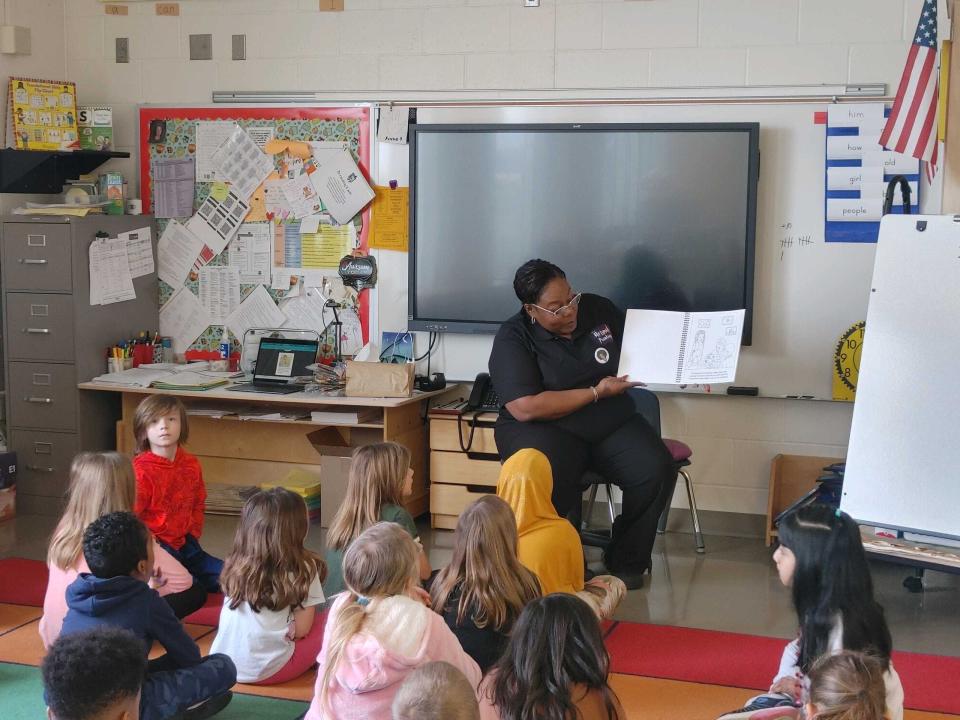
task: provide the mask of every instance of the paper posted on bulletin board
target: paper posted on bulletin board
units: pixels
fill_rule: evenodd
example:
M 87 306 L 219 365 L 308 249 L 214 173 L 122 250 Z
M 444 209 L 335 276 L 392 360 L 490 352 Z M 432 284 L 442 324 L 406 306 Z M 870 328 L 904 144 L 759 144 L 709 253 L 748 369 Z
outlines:
M 407 252 L 409 245 L 409 187 L 396 187 L 374 186 L 375 196 L 372 207 L 370 247 Z

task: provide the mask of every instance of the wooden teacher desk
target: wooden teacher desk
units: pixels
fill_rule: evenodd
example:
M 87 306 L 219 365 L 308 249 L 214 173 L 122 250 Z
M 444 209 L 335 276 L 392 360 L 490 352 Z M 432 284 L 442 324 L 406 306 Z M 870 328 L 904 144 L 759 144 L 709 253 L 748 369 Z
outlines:
M 284 395 L 227 391 L 225 386 L 204 391 L 176 391 L 147 388 L 120 387 L 89 382 L 78 385 L 79 390 L 120 393 L 122 398 L 122 417 L 117 424 L 116 441 L 117 451 L 134 455 L 133 419 L 137 406 L 149 394 L 164 394 L 178 397 L 189 408 L 216 408 L 234 412 L 252 408 L 260 412 L 279 412 L 301 409 L 305 411 L 375 409 L 377 417 L 366 422 L 330 425 L 309 420 L 256 418 L 241 420 L 235 415 L 220 418 L 191 414 L 189 421 L 189 438 L 185 447 L 201 461 L 206 483 L 247 486 L 280 480 L 293 469 L 300 468 L 318 476 L 321 483 L 322 526 L 326 527 L 343 497 L 351 453 L 356 447 L 380 441 L 393 441 L 409 447 L 414 475 L 413 493 L 404 504 L 414 517 L 427 512 L 429 500 L 428 481 L 426 405 L 428 401 L 458 391 L 458 385 L 449 385 L 444 391 L 416 392 L 409 398 L 334 397 L 320 393 L 303 392 Z

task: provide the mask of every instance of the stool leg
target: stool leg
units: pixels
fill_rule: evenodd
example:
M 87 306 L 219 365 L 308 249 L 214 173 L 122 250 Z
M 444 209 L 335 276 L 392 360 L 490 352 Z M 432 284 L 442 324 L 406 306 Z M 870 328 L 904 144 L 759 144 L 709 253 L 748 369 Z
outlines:
M 595 502 L 598 488 L 598 484 L 593 484 L 591 486 L 588 498 L 587 508 L 584 519 L 582 520 L 580 528 L 581 532 L 588 530 L 592 516 L 594 504 Z
M 612 497 L 612 487 L 610 483 L 606 483 L 605 487 L 607 498 L 608 511 L 612 528 L 616 518 L 615 507 Z
M 705 547 L 700 525 L 692 481 L 688 472 L 684 469 L 680 469 L 678 473 L 684 477 L 693 524 L 697 553 L 705 553 Z

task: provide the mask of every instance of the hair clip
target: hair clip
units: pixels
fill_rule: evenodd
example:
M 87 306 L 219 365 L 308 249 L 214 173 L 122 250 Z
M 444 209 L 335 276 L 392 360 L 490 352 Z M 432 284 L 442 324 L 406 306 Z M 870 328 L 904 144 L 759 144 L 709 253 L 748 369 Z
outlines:
M 841 516 L 841 509 L 838 507 L 835 511 L 835 517 L 839 519 Z
M 361 607 L 365 607 L 369 605 L 371 601 L 370 598 L 360 595 L 358 595 L 356 600 L 357 604 L 361 606 Z

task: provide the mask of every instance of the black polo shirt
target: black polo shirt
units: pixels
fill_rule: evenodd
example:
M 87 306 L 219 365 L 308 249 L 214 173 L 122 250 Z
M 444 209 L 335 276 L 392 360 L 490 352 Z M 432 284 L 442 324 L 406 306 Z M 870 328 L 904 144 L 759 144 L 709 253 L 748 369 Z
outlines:
M 577 326 L 569 339 L 551 333 L 538 324 L 531 324 L 529 317 L 523 309 L 503 323 L 495 337 L 489 363 L 489 369 L 494 387 L 502 403 L 498 425 L 505 428 L 516 421 L 506 408 L 506 404 L 518 398 L 537 394 L 543 391 L 558 391 L 593 387 L 604 377 L 617 374 L 625 317 L 624 313 L 605 297 L 584 293 L 579 304 Z M 564 417 L 549 422 L 591 441 L 604 437 L 632 417 L 636 411 L 630 396 L 623 395 L 590 404 Z

